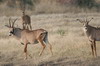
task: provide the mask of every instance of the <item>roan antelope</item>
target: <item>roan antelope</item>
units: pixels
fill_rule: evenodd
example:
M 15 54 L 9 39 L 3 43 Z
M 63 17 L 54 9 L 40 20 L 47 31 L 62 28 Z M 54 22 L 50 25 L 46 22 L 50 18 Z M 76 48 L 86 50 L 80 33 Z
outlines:
M 22 23 L 23 29 L 29 29 L 30 26 L 30 30 L 32 30 L 31 21 L 31 20 L 30 16 L 25 14 L 25 11 L 21 12 L 23 13 L 22 18 Z
M 22 17 L 22 23 L 23 29 L 29 29 L 29 27 L 31 31 L 32 30 L 31 21 L 31 17 L 30 16 L 25 14 L 25 3 L 22 4 L 21 2 L 21 5 L 22 15 L 21 19 Z M 24 2 L 24 1 L 23 0 L 23 2 Z
M 27 45 L 30 44 L 35 44 L 40 43 L 42 46 L 42 50 L 39 55 L 41 56 L 46 46 L 47 45 L 48 45 L 52 54 L 53 54 L 52 49 L 52 45 L 49 43 L 48 38 L 48 32 L 46 30 L 42 29 L 31 30 L 23 29 L 18 28 L 14 27 L 14 24 L 17 19 L 14 20 L 14 22 L 11 22 L 11 19 L 9 19 L 9 24 L 8 25 L 4 25 L 7 27 L 11 29 L 10 34 L 9 36 L 13 36 L 17 38 L 21 43 L 21 44 L 25 45 L 24 50 L 25 55 L 25 59 L 27 59 L 27 54 L 28 56 L 27 51 Z
M 96 41 L 100 41 L 100 28 L 91 26 L 90 24 L 89 26 L 89 23 L 93 18 L 89 20 L 85 19 L 87 20 L 83 21 L 79 19 L 77 19 L 78 21 L 82 23 L 84 28 L 84 32 L 85 32 L 88 38 L 91 43 L 92 55 L 95 57 L 97 57 L 96 46 Z

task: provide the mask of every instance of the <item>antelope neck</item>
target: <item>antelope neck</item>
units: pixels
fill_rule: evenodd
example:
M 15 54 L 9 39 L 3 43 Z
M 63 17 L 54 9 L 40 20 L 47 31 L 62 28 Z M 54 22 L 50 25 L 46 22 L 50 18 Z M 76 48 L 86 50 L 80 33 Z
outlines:
M 13 35 L 17 37 L 17 38 L 21 38 L 21 35 L 22 29 L 18 28 L 14 28 L 13 31 Z

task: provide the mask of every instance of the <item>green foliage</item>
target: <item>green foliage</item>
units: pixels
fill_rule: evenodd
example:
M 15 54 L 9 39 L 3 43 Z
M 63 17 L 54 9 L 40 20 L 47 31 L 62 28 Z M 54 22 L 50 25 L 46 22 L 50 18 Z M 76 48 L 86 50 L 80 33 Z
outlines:
M 7 6 L 12 7 L 10 8 L 14 8 L 21 5 L 18 4 L 24 4 L 30 8 L 30 7 L 34 6 L 35 3 L 39 1 L 37 0 L 0 0 L 1 4 L 2 2 L 6 2 Z
M 33 5 L 33 4 L 32 0 L 23 0 L 24 3 L 29 5 Z
M 80 7 L 85 7 L 92 8 L 94 6 L 95 2 L 95 0 L 77 0 L 77 5 Z
M 3 0 L 0 0 L 1 3 Z
M 56 32 L 62 36 L 66 35 L 65 34 L 65 31 L 61 29 L 60 29 Z

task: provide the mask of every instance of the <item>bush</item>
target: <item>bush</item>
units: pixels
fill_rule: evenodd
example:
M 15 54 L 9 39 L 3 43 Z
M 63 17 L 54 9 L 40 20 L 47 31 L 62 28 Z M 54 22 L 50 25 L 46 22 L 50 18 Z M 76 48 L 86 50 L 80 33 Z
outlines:
M 95 2 L 94 0 L 77 0 L 77 5 L 80 7 L 84 7 L 87 8 L 85 7 L 92 8 L 94 6 Z
M 66 35 L 65 34 L 65 31 L 61 29 L 57 30 L 57 33 L 62 36 Z

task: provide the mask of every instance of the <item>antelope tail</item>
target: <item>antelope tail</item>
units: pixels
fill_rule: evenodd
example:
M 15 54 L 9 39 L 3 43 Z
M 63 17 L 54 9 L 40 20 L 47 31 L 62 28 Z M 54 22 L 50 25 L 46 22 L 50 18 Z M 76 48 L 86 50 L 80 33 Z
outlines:
M 46 44 L 49 44 L 48 37 L 48 32 L 43 33 L 45 34 L 44 37 L 44 39 L 43 39 Z

